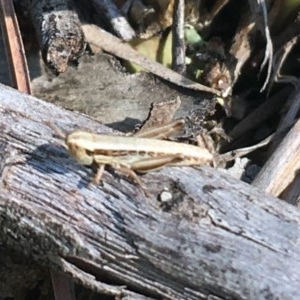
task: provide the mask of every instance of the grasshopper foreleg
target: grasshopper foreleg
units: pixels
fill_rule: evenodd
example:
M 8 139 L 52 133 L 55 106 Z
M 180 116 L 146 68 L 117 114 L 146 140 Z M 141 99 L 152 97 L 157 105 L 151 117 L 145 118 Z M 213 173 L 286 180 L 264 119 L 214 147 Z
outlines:
M 99 184 L 102 178 L 104 171 L 105 166 L 104 164 L 100 164 L 96 167 L 98 167 L 97 170 L 97 171 L 93 179 L 93 183 L 98 184 Z
M 125 164 L 115 163 L 108 163 L 104 164 L 98 164 L 97 172 L 96 173 L 93 180 L 93 183 L 98 184 L 99 184 L 102 178 L 104 172 L 105 166 L 105 165 L 109 165 L 110 166 L 117 171 L 124 174 L 124 175 L 129 177 L 138 184 L 145 194 L 147 197 L 148 195 L 148 194 L 143 186 L 142 182 L 136 173 L 131 169 L 129 165 Z

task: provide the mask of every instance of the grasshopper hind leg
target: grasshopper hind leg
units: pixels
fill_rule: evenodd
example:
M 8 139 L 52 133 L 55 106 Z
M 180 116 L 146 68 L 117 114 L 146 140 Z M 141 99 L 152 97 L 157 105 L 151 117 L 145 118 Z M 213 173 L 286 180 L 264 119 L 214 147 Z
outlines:
M 111 167 L 116 170 L 128 177 L 129 177 L 137 183 L 147 197 L 149 196 L 146 190 L 143 186 L 142 182 L 138 176 L 131 168 L 126 165 L 112 164 L 110 164 Z M 105 164 L 98 164 L 97 166 L 97 170 L 92 182 L 93 183 L 98 185 L 101 182 L 105 167 Z
M 185 158 L 181 155 L 175 154 L 177 155 L 168 155 L 160 157 L 150 158 L 146 158 L 142 159 L 137 162 L 136 162 L 131 166 L 126 165 L 128 164 L 115 164 L 111 165 L 113 168 L 134 180 L 137 183 L 144 193 L 146 197 L 150 197 L 146 189 L 143 185 L 141 180 L 135 172 L 134 169 L 138 172 L 145 173 L 148 171 L 158 169 L 165 165 L 182 162 L 181 161 Z

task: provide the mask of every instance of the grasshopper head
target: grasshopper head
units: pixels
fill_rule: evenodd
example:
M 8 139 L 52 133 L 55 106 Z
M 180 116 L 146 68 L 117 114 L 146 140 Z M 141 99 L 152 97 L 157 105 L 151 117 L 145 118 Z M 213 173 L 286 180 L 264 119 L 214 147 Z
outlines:
M 94 160 L 93 151 L 86 148 L 86 135 L 87 133 L 79 131 L 75 131 L 67 135 L 65 141 L 66 144 L 69 152 L 72 157 L 74 157 L 79 164 L 87 165 L 91 165 L 92 164 Z

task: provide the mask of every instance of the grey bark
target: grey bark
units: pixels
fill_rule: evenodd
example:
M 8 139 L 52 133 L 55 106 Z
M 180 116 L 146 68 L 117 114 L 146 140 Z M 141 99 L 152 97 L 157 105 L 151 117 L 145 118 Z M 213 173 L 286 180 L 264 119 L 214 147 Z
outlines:
M 31 13 L 32 19 L 37 35 L 43 59 L 46 65 L 56 73 L 61 73 L 66 71 L 68 64 L 69 64 L 77 60 L 83 53 L 85 46 L 85 40 L 80 21 L 72 0 L 49 0 L 45 1 L 35 0 L 31 0 Z
M 128 299 L 146 297 L 154 299 L 211 299 L 215 297 L 226 299 L 299 299 L 300 267 L 299 243 L 300 239 L 300 213 L 295 208 L 244 183 L 229 177 L 214 169 L 205 167 L 199 169 L 168 167 L 141 177 L 151 197 L 145 198 L 137 186 L 128 179 L 110 170 L 104 173 L 104 183 L 99 186 L 88 186 L 93 172 L 86 167 L 80 166 L 71 159 L 47 122 L 55 122 L 57 126 L 64 130 L 83 128 L 96 132 L 111 132 L 108 128 L 85 116 L 63 110 L 50 104 L 0 85 L 0 144 L 5 145 L 0 172 L 0 243 L 5 247 L 12 248 L 42 264 L 70 275 L 78 282 L 99 292 Z M 159 196 L 167 187 L 173 199 L 167 203 L 160 203 Z

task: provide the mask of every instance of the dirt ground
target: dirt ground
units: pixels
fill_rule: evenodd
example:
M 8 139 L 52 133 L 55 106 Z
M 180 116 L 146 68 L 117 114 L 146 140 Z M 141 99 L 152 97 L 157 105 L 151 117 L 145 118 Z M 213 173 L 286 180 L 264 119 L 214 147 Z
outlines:
M 111 127 L 125 132 L 133 129 L 135 125 L 141 122 L 147 117 L 151 103 L 165 101 L 174 99 L 179 95 L 182 103 L 175 117 L 180 117 L 188 115 L 192 110 L 199 110 L 204 113 L 208 106 L 213 104 L 209 95 L 184 90 L 161 81 L 149 74 L 144 73 L 138 74 L 131 74 L 127 73 L 118 60 L 107 54 L 99 53 L 94 55 L 86 54 L 81 57 L 78 66 L 70 66 L 66 72 L 57 76 L 48 71 L 41 60 L 38 50 L 32 50 L 26 53 L 28 62 L 32 86 L 32 93 L 37 97 L 54 103 L 60 106 L 87 114 L 95 118 L 102 123 L 106 124 Z M 9 85 L 10 83 L 8 68 L 3 45 L 3 41 L 1 39 L 0 50 L 1 59 L 0 64 L 0 82 Z

